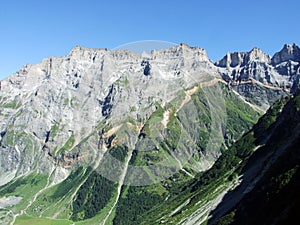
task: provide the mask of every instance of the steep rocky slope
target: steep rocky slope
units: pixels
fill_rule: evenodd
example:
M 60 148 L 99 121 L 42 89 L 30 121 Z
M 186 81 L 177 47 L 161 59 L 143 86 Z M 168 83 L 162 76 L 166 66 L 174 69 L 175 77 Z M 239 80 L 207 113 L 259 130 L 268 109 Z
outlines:
M 0 211 L 0 218 L 3 223 L 16 220 L 21 223 L 27 215 L 44 218 L 61 219 L 68 224 L 71 220 L 91 224 L 107 223 L 128 224 L 140 223 L 143 215 L 161 203 L 170 199 L 172 206 L 167 213 L 176 214 L 192 197 L 182 196 L 180 201 L 173 202 L 182 187 L 197 180 L 200 173 L 210 168 L 219 157 L 257 121 L 259 117 L 275 100 L 294 92 L 299 84 L 299 47 L 287 45 L 271 58 L 258 49 L 245 53 L 228 54 L 221 61 L 214 63 L 208 58 L 204 49 L 182 45 L 141 55 L 125 50 L 89 49 L 76 46 L 68 55 L 61 57 L 50 57 L 35 65 L 26 65 L 19 71 L 1 82 L 0 99 L 0 116 L 1 120 L 0 135 L 0 200 L 6 202 Z M 225 184 L 222 189 L 224 194 L 228 188 Z
M 141 220 L 143 224 L 154 224 L 158 223 L 175 224 L 294 224 L 297 219 L 297 211 L 299 204 L 299 196 L 298 192 L 299 186 L 299 128 L 300 92 L 293 97 L 286 97 L 277 101 L 255 125 L 218 158 L 213 167 L 203 173 L 199 173 L 193 180 L 182 185 L 177 192 L 167 200 L 143 215 Z
M 298 217 L 297 212 L 300 202 L 299 189 L 300 185 L 299 180 L 299 169 L 300 161 L 299 146 L 300 135 L 299 131 L 300 121 L 300 91 L 290 100 L 289 100 L 275 117 L 272 111 L 277 111 L 281 108 L 278 103 L 255 126 L 253 130 L 256 141 L 257 150 L 251 156 L 247 161 L 241 173 L 243 177 L 243 182 L 234 190 L 226 196 L 216 210 L 212 212 L 212 218 L 209 224 L 292 224 L 297 224 Z M 269 135 L 262 135 L 258 132 L 264 132 L 265 124 L 271 123 L 265 131 Z M 218 217 L 225 213 L 222 218 Z M 252 181 L 248 178 L 252 177 Z
M 99 124 L 108 124 L 112 128 L 128 122 L 129 118 L 141 124 L 151 115 L 156 108 L 155 104 L 164 105 L 176 96 L 177 92 L 182 91 L 195 84 L 202 79 L 212 80 L 216 77 L 218 73 L 211 73 L 212 64 L 207 58 L 203 49 L 197 48 L 190 48 L 184 45 L 152 54 L 148 59 L 128 51 L 111 51 L 104 49 L 86 49 L 79 47 L 74 48 L 69 55 L 62 57 L 52 57 L 44 60 L 38 65 L 27 65 L 14 75 L 1 82 L 1 130 L 2 146 L 7 147 L 0 151 L 6 161 L 1 163 L 2 172 L 14 170 L 16 175 L 23 174 L 36 168 L 41 168 L 51 172 L 52 164 L 47 157 L 64 164 L 60 154 L 66 148 L 71 149 L 94 132 Z M 21 136 L 23 140 L 15 140 L 15 136 Z M 22 154 L 25 151 L 33 151 L 29 154 Z M 31 162 L 30 158 L 39 159 Z M 40 162 L 42 166 L 34 165 Z M 68 157 L 73 158 L 72 152 Z

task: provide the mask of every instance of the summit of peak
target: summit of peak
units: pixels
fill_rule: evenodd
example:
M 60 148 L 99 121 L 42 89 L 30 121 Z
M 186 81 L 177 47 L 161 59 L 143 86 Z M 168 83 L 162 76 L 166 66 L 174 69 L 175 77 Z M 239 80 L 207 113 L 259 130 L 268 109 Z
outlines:
M 289 44 L 285 44 L 283 47 L 279 52 L 275 53 L 273 57 L 272 58 L 272 64 L 275 65 L 279 64 L 283 62 L 290 61 L 300 62 L 300 49 L 297 44 L 294 43 L 293 45 Z
M 259 61 L 269 63 L 270 61 L 270 56 L 268 55 L 260 49 L 256 47 L 252 49 L 248 54 L 248 61 Z
M 71 49 L 70 54 L 73 54 L 77 52 L 90 51 L 100 51 L 98 50 L 107 51 L 109 50 L 106 48 L 89 48 L 79 45 L 77 45 Z
M 254 62 L 255 61 L 269 63 L 270 61 L 270 56 L 265 53 L 260 49 L 256 47 L 254 47 L 251 51 L 247 52 L 236 52 L 232 53 L 228 52 L 223 58 L 215 63 L 217 66 L 224 67 L 231 67 L 242 66 L 250 62 Z
M 156 57 L 181 57 L 194 58 L 200 61 L 210 61 L 205 50 L 205 49 L 198 47 L 192 47 L 184 43 L 181 43 L 181 44 L 170 47 L 170 48 L 155 50 L 152 51 L 151 54 L 152 55 Z
M 193 48 L 187 44 L 188 43 L 183 42 L 182 43 L 181 42 L 179 46 L 185 48 Z

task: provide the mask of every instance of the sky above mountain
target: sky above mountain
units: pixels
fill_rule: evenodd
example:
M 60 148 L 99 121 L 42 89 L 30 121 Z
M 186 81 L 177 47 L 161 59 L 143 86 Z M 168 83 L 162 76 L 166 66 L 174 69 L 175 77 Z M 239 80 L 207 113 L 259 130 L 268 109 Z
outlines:
M 184 1 L 180 0 L 166 1 L 159 0 L 143 1 L 132 0 L 124 1 L 112 0 L 108 1 L 88 0 L 59 1 L 55 0 L 50 1 L 30 0 L 1 1 L 0 14 L 0 80 L 16 71 L 26 63 L 34 64 L 49 56 L 59 56 L 67 54 L 74 46 L 79 45 L 98 48 L 104 47 L 112 49 L 130 42 L 146 40 L 160 40 L 177 44 L 184 42 L 192 46 L 198 46 L 206 49 L 209 57 L 213 60 L 221 59 L 228 51 L 248 51 L 257 46 L 267 53 L 271 55 L 278 51 L 286 43 L 299 43 L 300 33 L 298 28 L 300 19 L 299 9 L 300 4 L 298 0 L 273 1 L 269 0 L 252 0 L 204 1 L 194 0 Z

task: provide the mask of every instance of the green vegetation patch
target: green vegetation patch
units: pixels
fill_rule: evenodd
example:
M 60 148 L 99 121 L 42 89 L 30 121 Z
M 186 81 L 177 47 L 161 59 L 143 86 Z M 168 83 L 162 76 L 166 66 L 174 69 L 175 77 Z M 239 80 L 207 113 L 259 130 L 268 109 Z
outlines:
M 68 218 L 71 208 L 72 195 L 76 190 L 79 185 L 83 182 L 85 178 L 90 172 L 92 168 L 85 168 L 81 167 L 73 171 L 65 180 L 60 183 L 56 185 L 46 189 L 38 196 L 36 200 L 27 211 L 27 215 L 28 214 L 35 217 L 42 216 L 48 216 L 50 217 L 57 213 L 58 218 L 62 218 L 64 219 Z
M 116 145 L 118 146 L 115 146 L 110 149 L 109 150 L 109 154 L 116 159 L 121 162 L 125 162 L 126 157 L 128 153 L 128 148 L 126 146 L 122 146 Z
M 137 187 L 135 186 L 122 186 L 122 195 L 118 203 L 115 217 L 113 223 L 120 225 L 124 224 L 125 225 L 129 224 L 133 225 L 136 224 L 140 224 L 143 219 L 139 216 L 144 213 L 148 212 L 151 208 L 158 204 L 165 199 L 167 193 L 165 189 L 160 184 L 153 184 L 155 185 Z
M 58 150 L 58 154 L 65 152 L 69 150 L 74 146 L 75 142 L 75 137 L 73 133 L 68 140 L 66 142 L 62 148 Z
M 59 123 L 55 123 L 52 127 L 50 133 L 50 137 L 53 138 L 58 134 L 59 128 Z
M 90 218 L 94 216 L 103 209 L 113 196 L 113 195 L 116 190 L 117 185 L 113 182 L 103 177 L 96 172 L 92 172 L 86 181 L 80 188 L 77 193 L 75 199 L 73 203 L 73 210 L 71 218 L 76 221 Z
M 29 174 L 21 177 L 12 181 L 5 185 L 0 188 L 0 195 L 3 196 L 15 196 L 22 197 L 22 198 L 21 202 L 13 207 L 13 212 L 18 212 L 26 207 L 28 203 L 38 191 L 42 189 L 46 186 L 47 180 L 47 176 L 43 174 L 35 173 L 37 172 L 33 172 Z
M 23 215 L 18 217 L 17 218 L 14 224 L 15 225 L 36 225 L 40 224 L 45 225 L 69 225 L 74 224 L 70 221 L 66 220 L 57 220 L 45 218 L 39 218 L 31 217 L 27 215 Z
M 12 101 L 3 103 L 0 105 L 4 108 L 18 109 L 21 105 L 21 101 L 16 99 L 15 99 Z

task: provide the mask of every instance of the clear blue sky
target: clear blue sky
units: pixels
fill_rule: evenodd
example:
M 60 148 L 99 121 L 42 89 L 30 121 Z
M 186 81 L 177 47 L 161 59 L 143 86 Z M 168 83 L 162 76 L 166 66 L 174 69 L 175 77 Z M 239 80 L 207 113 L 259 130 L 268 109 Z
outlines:
M 192 0 L 181 1 L 177 0 L 153 0 L 149 1 L 117 0 L 104 1 L 98 0 L 53 0 L 49 1 L 39 0 L 2 0 L 0 6 L 0 80 L 16 71 L 26 63 L 34 64 L 49 56 L 57 56 L 66 55 L 74 46 L 79 45 L 87 47 L 106 47 L 111 49 L 128 42 L 143 40 L 160 40 L 178 43 L 184 42 L 192 46 L 198 46 L 204 48 L 212 60 L 220 59 L 229 51 L 248 51 L 257 46 L 270 55 L 281 49 L 284 43 L 299 43 L 300 37 L 299 23 L 300 19 L 300 0 L 286 0 L 282 1 L 274 0 L 216 0 L 212 1 Z

